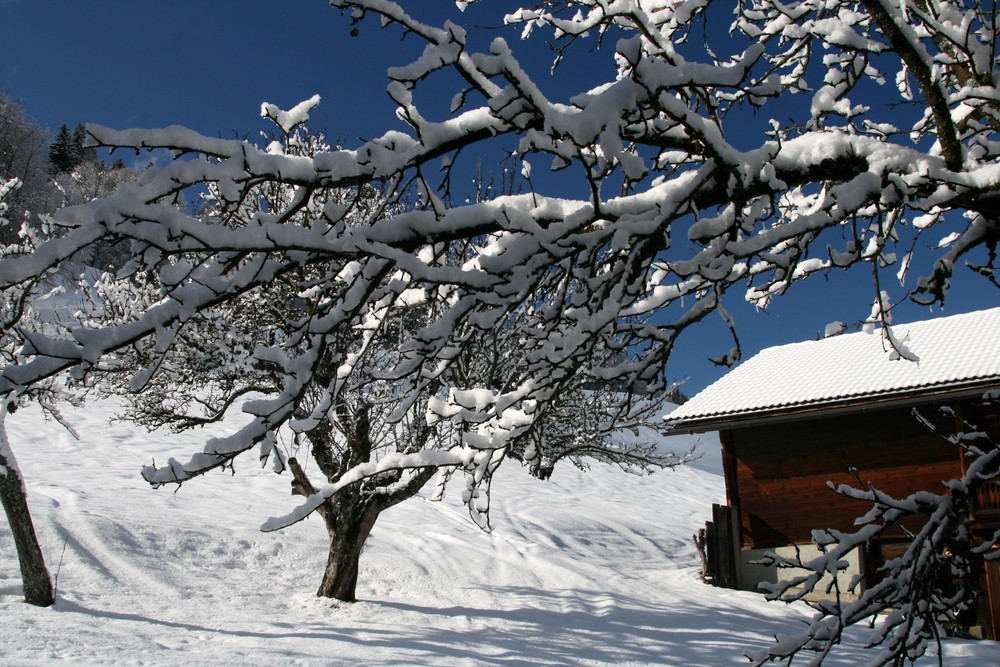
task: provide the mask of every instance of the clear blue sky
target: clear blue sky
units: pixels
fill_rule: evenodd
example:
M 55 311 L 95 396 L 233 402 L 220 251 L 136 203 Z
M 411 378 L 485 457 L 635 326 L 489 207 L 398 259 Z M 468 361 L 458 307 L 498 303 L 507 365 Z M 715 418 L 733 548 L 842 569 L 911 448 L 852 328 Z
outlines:
M 61 124 L 96 123 L 117 128 L 184 125 L 210 135 L 255 134 L 264 127 L 259 118 L 260 102 L 269 101 L 286 108 L 319 92 L 324 101 L 310 125 L 350 144 L 359 137 L 369 138 L 398 125 L 385 91 L 387 66 L 406 64 L 422 47 L 416 39 L 399 40 L 399 30 L 383 34 L 374 19 L 365 20 L 357 37 L 350 36 L 350 21 L 322 0 L 199 0 L 161 2 L 113 0 L 0 0 L 0 39 L 5 57 L 0 61 L 0 86 L 42 125 L 54 130 Z M 832 320 L 855 321 L 867 315 L 874 293 L 866 278 L 837 275 L 828 281 L 815 277 L 775 303 L 766 314 L 755 313 L 734 291 L 728 304 L 737 321 L 745 355 L 767 346 L 813 338 Z M 706 360 L 730 348 L 722 319 L 716 316 L 690 333 L 672 360 L 671 377 L 691 377 L 684 390 L 692 394 L 722 374 Z M 587 55 L 587 67 L 562 66 L 553 78 L 547 75 L 548 55 L 539 36 L 515 48 L 540 76 L 542 86 L 553 100 L 572 93 L 587 76 L 607 77 L 611 69 L 607 58 Z M 497 21 L 496 7 L 515 2 L 490 0 L 462 15 L 450 0 L 412 1 L 413 14 L 430 22 L 449 16 L 463 23 Z M 945 315 L 1000 304 L 1000 293 L 982 280 L 961 274 Z M 940 313 L 909 307 L 896 316 L 899 322 Z M 474 45 L 485 49 L 492 31 Z M 446 105 L 454 88 L 441 95 Z

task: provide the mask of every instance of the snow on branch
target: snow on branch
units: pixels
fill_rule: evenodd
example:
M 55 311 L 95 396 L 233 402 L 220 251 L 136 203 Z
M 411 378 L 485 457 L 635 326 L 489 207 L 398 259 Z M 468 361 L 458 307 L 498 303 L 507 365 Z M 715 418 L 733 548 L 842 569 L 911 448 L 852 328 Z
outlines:
M 396 453 L 388 455 L 377 462 L 364 464 L 357 466 L 335 484 L 327 485 L 319 490 L 291 512 L 283 516 L 269 518 L 261 527 L 262 531 L 268 532 L 282 529 L 304 519 L 343 488 L 391 471 L 427 468 L 461 468 L 481 483 L 491 472 L 490 464 L 495 464 L 498 457 L 502 458 L 502 449 L 464 447 L 458 449 L 443 451 L 424 451 L 413 454 Z
M 295 128 L 308 122 L 310 112 L 318 106 L 321 100 L 320 95 L 315 95 L 309 99 L 301 102 L 288 111 L 282 110 L 274 104 L 264 102 L 261 106 L 261 116 L 272 120 L 286 135 L 292 133 Z
M 318 96 L 285 111 L 265 102 L 261 111 L 281 135 L 266 145 L 203 136 L 187 128 L 88 130 L 92 144 L 114 150 L 170 150 L 175 158 L 107 197 L 61 210 L 53 219 L 61 231 L 0 260 L 0 288 L 15 306 L 30 286 L 106 241 L 128 243 L 133 259 L 115 275 L 102 278 L 106 310 L 57 333 L 25 329 L 18 352 L 0 371 L 0 392 L 13 396 L 70 369 L 79 382 L 129 373 L 122 386 L 142 396 L 178 376 L 198 388 L 197 399 L 179 400 L 158 417 L 195 425 L 257 389 L 242 430 L 211 442 L 186 462 L 144 471 L 153 484 L 185 482 L 258 446 L 261 459 L 275 456 L 280 432 L 303 438 L 321 425 L 346 427 L 345 396 L 364 415 L 361 388 L 378 386 L 395 422 L 441 409 L 411 451 L 447 451 L 484 442 L 542 474 L 556 461 L 585 456 L 639 468 L 665 459 L 609 440 L 615 426 L 640 427 L 645 417 L 633 407 L 662 400 L 670 384 L 669 358 L 679 337 L 737 293 L 761 307 L 817 273 L 893 265 L 901 248 L 907 264 L 891 297 L 943 302 L 959 260 L 991 277 L 1000 215 L 1000 104 L 993 90 L 995 25 L 972 6 L 950 6 L 951 21 L 912 6 L 905 14 L 880 2 L 750 0 L 733 15 L 707 0 L 544 1 L 506 17 L 524 32 L 552 30 L 554 59 L 569 67 L 582 44 L 600 42 L 609 67 L 583 67 L 573 96 L 552 90 L 506 34 L 420 20 L 421 3 L 384 0 L 333 0 L 355 22 L 381 18 L 381 27 L 422 41 L 421 54 L 387 71 L 387 89 L 406 127 L 351 146 L 330 146 L 306 130 Z M 475 160 L 498 147 L 532 169 L 530 193 L 483 198 L 461 189 Z M 578 180 L 571 191 L 547 176 L 545 165 Z M 560 419 L 576 419 L 593 443 L 560 427 Z M 330 457 L 326 471 L 339 479 L 346 471 Z M 448 111 L 436 103 L 447 86 L 453 103 Z M 13 308 L 8 330 L 17 331 L 21 310 Z M 732 23 L 733 39 L 715 29 Z
M 959 449 L 968 466 L 963 477 L 943 482 L 943 492 L 918 491 L 904 498 L 894 498 L 870 485 L 863 489 L 841 484 L 834 489 L 839 495 L 872 504 L 869 512 L 856 520 L 857 531 L 815 530 L 812 538 L 822 555 L 810 560 L 768 553 L 761 563 L 795 570 L 797 574 L 777 583 L 761 583 L 769 599 L 788 602 L 806 600 L 817 612 L 804 632 L 776 638 L 774 644 L 750 656 L 754 665 L 789 661 L 801 655 L 810 665 L 819 665 L 835 651 L 848 627 L 861 623 L 872 624 L 868 645 L 875 650 L 868 665 L 897 665 L 917 659 L 936 643 L 939 656 L 941 638 L 961 625 L 958 619 L 975 604 L 976 589 L 969 585 L 978 580 L 981 562 L 1000 541 L 1000 531 L 985 540 L 974 537 L 969 518 L 979 491 L 1000 480 L 1000 444 L 966 421 L 965 430 L 952 434 L 942 433 L 931 420 L 915 411 L 914 416 Z M 837 576 L 849 568 L 847 557 L 900 527 L 902 521 L 918 519 L 918 528 L 904 531 L 911 537 L 904 553 L 879 565 L 875 581 L 864 582 L 860 573 L 843 589 Z M 983 398 L 986 405 L 997 405 L 997 400 L 988 396 Z M 941 411 L 954 419 L 955 413 L 946 407 Z

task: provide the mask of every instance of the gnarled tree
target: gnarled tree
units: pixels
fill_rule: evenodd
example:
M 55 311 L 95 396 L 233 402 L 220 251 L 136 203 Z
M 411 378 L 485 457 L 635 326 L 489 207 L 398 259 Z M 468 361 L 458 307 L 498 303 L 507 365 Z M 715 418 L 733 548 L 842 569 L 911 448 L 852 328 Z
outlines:
M 34 527 L 27 501 L 27 492 L 23 478 L 6 433 L 5 422 L 6 416 L 28 401 L 35 401 L 42 410 L 69 428 L 58 411 L 57 404 L 61 400 L 76 401 L 74 397 L 60 390 L 56 382 L 47 380 L 36 384 L 15 396 L 7 396 L 0 406 L 0 500 L 13 536 L 22 578 L 22 588 L 25 601 L 36 606 L 51 606 L 55 600 L 55 592 Z M 41 281 L 41 279 L 25 281 L 16 289 L 5 290 L 0 301 L 0 359 L 4 365 L 12 365 L 21 360 L 20 351 L 27 328 L 40 331 L 45 325 L 31 312 L 30 303 L 37 294 L 36 289 Z M 18 242 L 0 245 L 0 261 L 31 253 L 48 233 L 46 229 L 25 222 L 19 226 L 20 232 L 7 236 L 18 238 Z M 12 225 L 4 216 L 8 209 L 5 199 L 22 184 L 17 178 L 0 182 L 0 228 Z
M 86 376 L 90 390 L 127 396 L 120 418 L 155 428 L 188 429 L 221 420 L 231 408 L 253 396 L 280 393 L 288 380 L 286 360 L 320 350 L 292 410 L 291 458 L 276 455 L 275 465 L 291 469 L 293 492 L 308 498 L 318 494 L 316 483 L 334 485 L 359 466 L 376 464 L 389 455 L 408 457 L 427 451 L 444 452 L 459 445 L 467 418 L 450 407 L 428 413 L 431 402 L 444 398 L 438 388 L 450 383 L 496 389 L 522 381 L 516 353 L 527 317 L 508 316 L 500 326 L 480 331 L 464 326 L 463 341 L 450 365 L 419 393 L 409 392 L 410 378 L 397 372 L 403 342 L 445 309 L 450 290 L 405 289 L 406 274 L 399 271 L 386 275 L 383 288 L 399 290 L 398 299 L 384 299 L 353 318 L 353 325 L 317 338 L 302 336 L 301 325 L 330 306 L 325 297 L 326 285 L 354 282 L 360 263 L 311 263 L 219 304 L 190 315 L 166 351 L 152 338 L 142 338 L 92 366 Z M 613 438 L 612 429 L 635 426 L 655 417 L 660 404 L 648 399 L 625 409 L 622 388 L 580 377 L 568 384 L 548 418 L 538 420 L 531 434 L 511 443 L 506 455 L 523 461 L 540 477 L 548 474 L 558 459 L 597 458 L 645 470 L 683 460 L 650 447 Z M 418 493 L 438 470 L 437 464 L 387 470 L 344 488 L 316 507 L 329 537 L 328 561 L 317 595 L 355 601 L 360 553 L 381 512 Z M 92 330 L 123 324 L 163 299 L 165 292 L 142 272 L 119 279 L 107 274 L 92 288 L 92 309 L 80 322 Z M 229 206 L 214 183 L 204 193 L 199 218 L 232 229 L 245 229 L 268 212 L 286 209 L 297 195 L 295 187 L 279 183 L 265 183 L 246 192 L 237 206 Z M 342 206 L 349 228 L 390 216 L 402 209 L 401 204 L 385 200 L 371 185 L 330 190 L 312 199 L 289 223 L 308 228 L 322 211 Z M 321 135 L 311 135 L 301 122 L 317 100 L 311 100 L 266 145 L 270 154 L 311 158 L 332 150 Z M 473 238 L 424 249 L 431 262 L 473 262 L 489 240 Z M 474 520 L 488 529 L 488 487 L 470 507 Z M 137 393 L 129 393 L 135 372 L 155 366 Z M 174 266 L 201 259 L 197 250 L 168 260 Z M 277 121 L 282 113 L 266 105 L 265 112 Z

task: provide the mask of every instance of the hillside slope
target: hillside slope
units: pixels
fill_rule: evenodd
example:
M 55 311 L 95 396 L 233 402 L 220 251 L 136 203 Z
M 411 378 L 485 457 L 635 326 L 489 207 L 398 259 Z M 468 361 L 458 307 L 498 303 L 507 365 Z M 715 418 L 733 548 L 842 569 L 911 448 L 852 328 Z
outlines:
M 456 492 L 437 504 L 420 497 L 390 510 L 380 520 L 362 558 L 359 603 L 347 605 L 313 597 L 326 556 L 323 523 L 309 519 L 281 533 L 259 533 L 260 522 L 293 506 L 287 479 L 259 469 L 249 456 L 235 474 L 214 474 L 174 490 L 150 490 L 138 475 L 140 464 L 190 452 L 206 434 L 151 435 L 126 424 L 107 425 L 115 405 L 104 401 L 67 413 L 82 438 L 78 440 L 29 409 L 8 418 L 9 437 L 29 485 L 29 498 L 51 570 L 58 573 L 58 604 L 50 610 L 21 605 L 13 544 L 5 529 L 0 536 L 0 664 L 41 665 L 63 660 L 76 665 L 336 664 L 395 665 L 744 665 L 744 649 L 763 645 L 775 633 L 793 631 L 808 609 L 766 603 L 760 595 L 712 588 L 699 582 L 691 536 L 725 494 L 712 453 L 696 465 L 639 478 L 602 465 L 586 473 L 564 466 L 545 483 L 530 478 L 514 465 L 505 466 L 494 485 L 493 534 L 480 532 L 467 517 Z M 949 641 L 945 663 L 951 666 L 1000 663 L 1000 644 Z M 856 665 L 859 654 L 849 650 L 837 664 Z

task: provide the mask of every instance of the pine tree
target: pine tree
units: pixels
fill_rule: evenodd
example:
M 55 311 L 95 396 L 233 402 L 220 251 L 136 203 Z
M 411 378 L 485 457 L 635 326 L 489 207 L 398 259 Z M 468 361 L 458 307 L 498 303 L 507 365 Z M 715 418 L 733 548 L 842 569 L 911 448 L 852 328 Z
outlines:
M 54 141 L 51 146 L 48 154 L 50 173 L 54 175 L 71 172 L 79 161 L 79 154 L 77 150 L 73 135 L 66 124 L 62 124 Z
M 91 163 L 99 161 L 96 148 L 92 147 L 85 147 L 86 137 L 86 130 L 82 124 L 77 124 L 72 135 L 74 149 L 78 160 L 74 166 L 75 167 L 82 163 Z
M 55 176 L 72 172 L 79 164 L 97 162 L 97 149 L 85 147 L 86 132 L 83 124 L 78 124 L 71 132 L 66 124 L 63 124 L 58 131 L 57 136 L 50 148 L 48 157 L 50 166 L 50 173 Z

